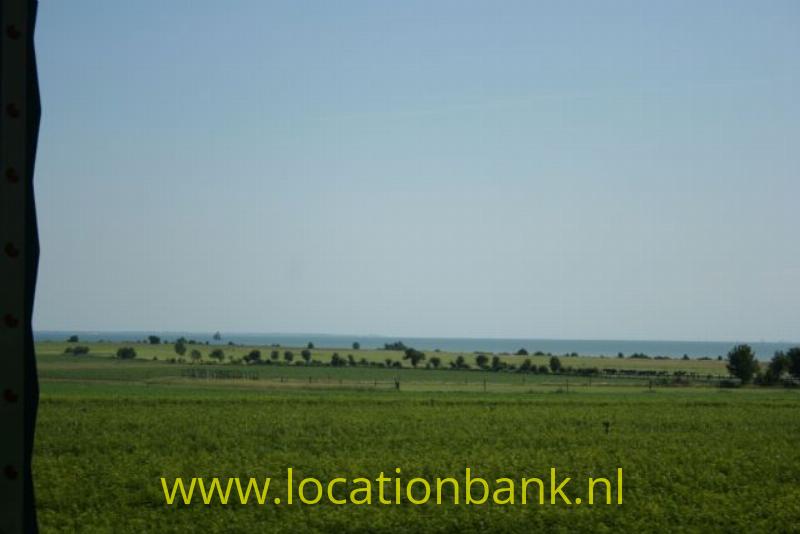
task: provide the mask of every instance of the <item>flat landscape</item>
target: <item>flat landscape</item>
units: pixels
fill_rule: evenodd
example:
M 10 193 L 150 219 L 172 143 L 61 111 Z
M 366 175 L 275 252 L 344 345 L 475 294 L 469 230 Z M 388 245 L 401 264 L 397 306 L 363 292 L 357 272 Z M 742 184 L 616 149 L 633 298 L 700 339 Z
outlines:
M 364 365 L 260 364 L 230 363 L 257 349 L 269 358 L 269 347 L 203 347 L 203 358 L 192 363 L 169 363 L 175 355 L 172 345 L 133 344 L 138 357 L 125 361 L 112 357 L 120 344 L 87 344 L 88 355 L 64 355 L 65 343 L 43 343 L 38 345 L 41 394 L 34 463 L 39 518 L 44 532 L 87 530 L 113 532 L 200 530 L 212 532 L 310 532 L 333 529 L 344 532 L 491 531 L 680 531 L 789 531 L 800 514 L 800 428 L 797 424 L 800 393 L 797 389 L 749 387 L 727 388 L 699 379 L 696 384 L 660 382 L 647 377 L 590 376 L 475 369 L 475 354 L 463 355 L 472 369 L 449 369 L 459 354 L 441 354 L 442 370 L 409 368 L 400 351 L 338 351 L 370 362 L 403 361 L 403 368 Z M 623 505 L 594 504 L 458 505 L 332 505 L 214 504 L 165 505 L 160 477 L 274 477 L 277 489 L 288 466 L 298 475 L 321 479 L 369 477 L 401 467 L 406 477 L 462 477 L 466 467 L 485 479 L 547 476 L 551 467 L 576 480 L 614 476 L 618 467 L 624 470 Z M 723 361 L 561 357 L 575 369 L 599 367 L 696 373 L 705 377 L 726 374 Z M 313 349 L 310 361 L 329 362 L 334 350 Z M 211 363 L 205 356 L 215 348 L 226 351 L 225 363 Z M 527 357 L 505 356 L 501 359 L 518 367 Z M 585 492 L 577 483 L 565 492 L 573 498 Z M 530 356 L 537 365 L 548 365 L 549 356 Z

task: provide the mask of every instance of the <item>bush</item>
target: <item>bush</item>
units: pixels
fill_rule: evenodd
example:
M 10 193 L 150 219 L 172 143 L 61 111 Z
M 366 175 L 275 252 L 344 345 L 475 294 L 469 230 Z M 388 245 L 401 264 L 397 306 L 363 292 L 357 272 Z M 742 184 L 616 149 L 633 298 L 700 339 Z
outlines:
M 294 355 L 292 351 L 285 351 L 284 354 L 284 359 L 287 363 L 291 363 L 293 360 L 294 359 Z
M 800 378 L 800 347 L 792 347 L 786 352 L 786 356 L 788 359 L 788 370 L 790 374 L 796 378 Z
M 74 347 L 67 347 L 63 353 L 69 354 L 76 355 L 74 356 L 89 354 L 89 347 L 79 345 Z
M 435 356 L 430 358 L 430 362 L 431 366 L 435 369 L 439 368 L 441 364 L 441 358 Z
M 414 368 L 416 368 L 419 362 L 425 360 L 426 358 L 425 354 L 417 350 L 412 348 L 408 348 L 405 352 L 403 359 L 409 360 Z
M 156 345 L 161 344 L 161 340 L 159 336 L 154 335 L 150 335 L 149 334 L 148 339 L 149 344 Z
M 527 356 L 529 355 L 528 351 L 524 348 L 520 348 L 515 354 L 518 356 Z
M 494 371 L 499 371 L 506 368 L 506 364 L 497 356 L 496 355 L 492 357 L 491 368 Z
M 384 349 L 387 350 L 392 350 L 403 351 L 407 349 L 407 347 L 400 341 L 396 341 L 398 342 L 390 343 L 385 343 L 384 345 Z
M 750 346 L 746 344 L 742 344 L 734 347 L 730 350 L 727 356 L 728 361 L 727 366 L 728 371 L 735 377 L 740 379 L 743 385 L 751 382 L 758 369 L 758 363 L 755 358 L 755 354 Z
M 353 342 L 352 345 L 352 349 L 355 350 L 360 350 L 360 343 L 358 342 Z
M 261 363 L 261 354 L 260 350 L 254 349 L 244 356 L 244 361 L 247 363 Z
M 562 365 L 560 359 L 556 356 L 552 356 L 550 359 L 549 364 L 550 370 L 555 373 L 559 372 L 562 368 Z
M 272 350 L 270 356 L 272 360 L 277 360 L 280 358 L 280 354 L 278 350 Z
M 487 356 L 484 354 L 478 354 L 475 358 L 476 364 L 479 368 L 483 369 L 486 368 L 489 360 Z
M 223 350 L 218 348 L 219 349 L 214 349 L 209 355 L 210 358 L 217 360 L 221 362 L 225 359 L 225 354 Z
M 346 365 L 347 361 L 343 358 L 337 353 L 333 353 L 331 357 L 331 365 L 335 367 L 338 367 Z
M 308 349 L 304 349 L 301 351 L 301 355 L 307 364 L 309 363 L 312 357 L 312 352 Z M 313 343 L 309 343 L 309 346 L 313 347 Z
M 71 335 L 67 340 L 67 342 L 74 343 L 80 342 L 79 341 L 79 337 L 76 335 Z
M 193 361 L 198 361 L 202 358 L 202 354 L 199 350 L 195 349 L 193 349 L 190 354 Z
M 132 359 L 136 357 L 136 351 L 131 347 L 122 347 L 117 350 L 116 355 L 117 359 L 124 359 L 122 360 Z

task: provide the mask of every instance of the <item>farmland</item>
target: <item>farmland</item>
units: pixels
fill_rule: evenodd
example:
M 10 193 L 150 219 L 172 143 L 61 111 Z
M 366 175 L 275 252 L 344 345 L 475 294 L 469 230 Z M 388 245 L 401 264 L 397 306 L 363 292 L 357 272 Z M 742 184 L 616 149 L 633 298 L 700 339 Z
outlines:
M 547 531 L 787 531 L 800 520 L 800 427 L 796 424 L 800 399 L 797 389 L 745 387 L 721 388 L 705 383 L 655 386 L 647 378 L 408 368 L 399 351 L 359 351 L 355 356 L 376 364 L 338 367 L 298 364 L 244 365 L 230 362 L 242 359 L 253 347 L 225 347 L 226 363 L 210 363 L 206 346 L 199 362 L 169 363 L 176 356 L 171 345 L 136 344 L 137 358 L 124 362 L 111 357 L 120 344 L 88 344 L 89 355 L 64 355 L 65 343 L 43 343 L 38 346 L 41 395 L 34 464 L 40 521 L 43 531 L 138 532 L 156 530 L 307 532 L 336 530 L 344 532 L 495 531 L 518 532 Z M 552 466 L 572 477 L 611 476 L 619 466 L 625 471 L 624 505 L 410 505 L 337 506 L 324 501 L 318 505 L 165 505 L 159 477 L 227 476 L 280 476 L 290 466 L 300 475 L 321 478 L 370 476 L 399 467 L 410 476 L 458 476 L 467 467 L 485 478 L 541 476 Z M 575 369 L 610 367 L 725 376 L 724 362 L 570 357 L 561 360 Z M 334 350 L 314 349 L 312 361 L 328 362 Z M 402 362 L 402 368 L 377 366 L 387 358 Z M 547 365 L 548 356 L 529 356 L 536 365 Z M 459 354 L 440 353 L 444 367 Z M 502 360 L 518 364 L 524 358 L 503 355 Z M 471 365 L 475 355 L 463 355 Z

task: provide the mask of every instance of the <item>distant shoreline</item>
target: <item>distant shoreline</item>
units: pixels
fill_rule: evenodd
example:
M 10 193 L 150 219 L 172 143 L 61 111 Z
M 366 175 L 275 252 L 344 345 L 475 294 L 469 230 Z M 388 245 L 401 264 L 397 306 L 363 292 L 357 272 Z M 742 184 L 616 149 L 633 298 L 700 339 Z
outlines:
M 498 353 L 513 353 L 522 348 L 532 353 L 538 351 L 560 355 L 574 353 L 586 356 L 615 356 L 620 352 L 627 356 L 634 353 L 642 353 L 651 356 L 681 357 L 685 354 L 692 358 L 725 356 L 728 350 L 738 343 L 746 343 L 752 346 L 759 360 L 769 360 L 776 351 L 800 345 L 800 342 L 730 341 L 680 341 L 646 340 L 531 339 L 515 338 L 452 338 L 379 336 L 375 335 L 299 334 L 221 333 L 221 340 L 213 340 L 214 332 L 152 331 L 64 331 L 44 330 L 33 332 L 36 342 L 49 341 L 62 341 L 74 333 L 87 342 L 103 340 L 114 342 L 137 341 L 145 339 L 152 334 L 168 340 L 183 337 L 205 343 L 224 345 L 228 343 L 296 347 L 304 346 L 310 342 L 319 348 L 349 349 L 355 342 L 365 349 L 382 348 L 385 343 L 402 341 L 408 346 L 430 351 L 438 349 L 444 351 L 470 353 L 476 351 Z

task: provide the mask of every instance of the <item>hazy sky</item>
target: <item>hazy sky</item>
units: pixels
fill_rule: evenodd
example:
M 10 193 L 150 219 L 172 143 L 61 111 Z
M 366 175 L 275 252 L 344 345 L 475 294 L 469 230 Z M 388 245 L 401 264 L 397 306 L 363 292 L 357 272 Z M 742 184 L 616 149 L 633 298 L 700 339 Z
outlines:
M 398 335 L 731 340 L 799 340 L 800 328 L 800 2 L 645 2 L 377 1 L 40 1 L 37 37 L 43 108 L 36 180 L 42 250 L 34 326 L 39 329 L 345 333 Z

